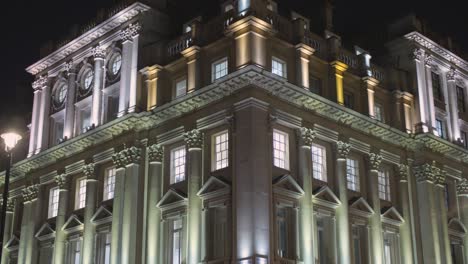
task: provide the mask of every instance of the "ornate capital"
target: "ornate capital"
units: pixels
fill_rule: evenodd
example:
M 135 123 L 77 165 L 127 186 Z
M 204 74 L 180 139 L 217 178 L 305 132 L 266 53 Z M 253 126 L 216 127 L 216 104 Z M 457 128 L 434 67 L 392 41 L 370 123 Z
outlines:
M 314 130 L 309 128 L 303 127 L 301 127 L 300 130 L 300 134 L 302 141 L 304 145 L 311 146 L 316 136 L 317 132 Z
M 130 41 L 132 41 L 135 36 L 139 35 L 140 32 L 142 27 L 141 26 L 138 22 L 137 23 L 131 24 L 126 28 L 121 31 L 120 32 L 120 36 L 123 42 Z
M 445 186 L 446 180 L 446 171 L 438 168 L 435 171 L 435 184 L 439 186 Z
M 348 155 L 350 151 L 351 147 L 352 146 L 348 143 L 340 141 L 337 141 L 336 144 L 338 154 L 339 158 L 347 158 Z
M 38 184 L 35 184 L 27 187 L 26 187 L 22 190 L 22 194 L 24 202 L 30 202 L 38 198 L 39 186 Z
M 83 172 L 86 178 L 89 179 L 94 179 L 96 178 L 95 169 L 95 164 L 93 163 L 88 163 L 90 164 L 86 164 L 83 168 Z
M 15 200 L 9 198 L 8 200 L 7 198 L 6 212 L 8 212 L 13 213 L 14 211 L 15 204 Z M 0 199 L 0 206 L 3 206 L 3 199 Z
M 189 149 L 192 148 L 201 148 L 203 143 L 203 135 L 199 130 L 195 129 L 188 132 L 184 133 L 184 139 Z
M 148 152 L 148 158 L 150 162 L 161 162 L 163 157 L 163 148 L 161 145 L 157 144 L 152 144 L 154 145 L 149 146 L 147 150 Z
M 449 71 L 446 73 L 447 81 L 455 81 L 456 76 L 456 72 L 455 68 L 451 67 Z
M 92 53 L 94 58 L 97 59 L 104 59 L 106 55 L 106 51 L 105 50 L 102 46 L 99 45 L 92 48 Z
M 38 78 L 32 83 L 32 86 L 34 90 L 40 90 L 44 87 L 47 86 L 48 81 L 48 77 L 47 75 L 43 75 Z
M 66 187 L 68 180 L 68 175 L 66 174 L 62 174 L 55 176 L 55 178 L 54 179 L 60 190 L 61 189 L 66 189 Z
M 412 57 L 413 59 L 418 61 L 422 61 L 424 54 L 424 50 L 420 48 L 415 48 L 413 52 Z
M 432 67 L 434 63 L 433 57 L 431 55 L 427 55 L 425 58 L 425 66 L 430 67 Z
M 141 149 L 134 146 L 127 148 L 119 152 L 114 154 L 112 157 L 114 163 L 118 168 L 122 168 L 128 165 L 133 164 L 137 164 L 140 162 L 141 158 Z
M 417 166 L 414 167 L 414 174 L 418 182 L 429 182 L 434 183 L 435 181 L 435 175 L 433 171 L 433 167 L 434 168 L 431 164 L 426 164 L 428 163 Z
M 458 196 L 464 196 L 468 197 L 468 179 L 464 178 L 461 179 L 461 180 L 457 182 L 457 187 L 456 185 L 457 191 Z
M 371 168 L 371 170 L 379 170 L 382 160 L 382 156 L 380 154 L 374 153 L 369 153 L 369 160 Z
M 409 166 L 405 164 L 399 164 L 398 166 L 398 170 L 400 178 L 400 181 L 405 182 L 409 179 L 408 178 Z
M 73 74 L 77 73 L 76 72 L 76 68 L 74 64 L 73 60 L 70 60 L 64 64 L 65 71 L 66 71 L 68 75 Z

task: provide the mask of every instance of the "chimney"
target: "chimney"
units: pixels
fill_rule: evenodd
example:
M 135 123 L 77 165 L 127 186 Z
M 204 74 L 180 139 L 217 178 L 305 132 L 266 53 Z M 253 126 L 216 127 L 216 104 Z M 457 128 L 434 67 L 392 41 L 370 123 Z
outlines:
M 325 0 L 325 30 L 333 32 L 333 9 L 334 8 L 333 4 L 333 0 Z

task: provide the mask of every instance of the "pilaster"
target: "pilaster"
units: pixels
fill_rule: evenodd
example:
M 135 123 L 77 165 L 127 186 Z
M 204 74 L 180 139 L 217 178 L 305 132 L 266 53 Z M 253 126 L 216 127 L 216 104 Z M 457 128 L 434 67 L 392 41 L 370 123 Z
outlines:
M 348 69 L 348 65 L 344 63 L 337 60 L 336 60 L 330 63 L 332 74 L 331 72 L 332 81 L 335 85 L 336 93 L 336 102 L 341 105 L 344 105 L 344 88 L 343 84 L 344 72 Z
M 51 91 L 48 75 L 40 77 L 37 83 L 41 90 L 41 99 L 39 109 L 39 115 L 37 120 L 38 122 L 37 130 L 36 147 L 35 154 L 36 154 L 47 148 L 48 140 L 49 118 Z
M 302 43 L 299 44 L 295 46 L 296 50 L 296 82 L 298 86 L 303 87 L 308 90 L 310 87 L 309 72 L 309 68 L 310 56 L 312 56 L 315 51 L 314 49 L 307 45 Z
M 429 128 L 433 129 L 430 126 L 430 117 L 431 115 L 429 110 L 428 101 L 428 97 L 429 95 L 427 90 L 426 75 L 425 63 L 424 58 L 424 50 L 420 48 L 417 48 L 413 50 L 412 58 L 415 64 L 416 72 L 416 76 L 415 76 L 417 84 L 418 98 L 417 102 L 419 118 L 419 122 L 416 126 L 416 131 L 424 133 L 429 132 Z
M 75 104 L 74 99 L 75 101 L 76 87 L 76 78 L 77 72 L 76 67 L 73 62 L 74 61 L 70 61 L 65 64 L 66 71 L 68 76 L 68 88 L 66 102 L 64 128 L 63 139 L 69 139 L 73 137 L 73 133 L 75 117 Z
M 446 74 L 447 83 L 448 99 L 448 103 L 449 115 L 452 127 L 451 128 L 452 135 L 451 142 L 456 142 L 461 138 L 460 132 L 460 128 L 458 104 L 457 97 L 456 76 L 457 74 L 455 69 L 451 68 Z
M 447 211 L 448 209 L 446 203 L 445 191 L 446 181 L 446 172 L 434 166 L 433 170 L 435 175 L 435 188 L 436 198 L 438 209 L 437 207 L 439 221 L 438 225 L 440 230 L 441 252 L 441 258 L 442 262 L 448 263 L 452 263 L 452 258 L 448 227 L 448 222 L 449 220 L 447 216 L 448 212 Z
M 170 94 L 163 89 L 162 76 L 163 70 L 164 70 L 163 66 L 157 65 L 153 65 L 155 66 L 147 67 L 140 71 L 145 77 L 145 82 L 147 93 L 147 103 L 146 107 L 149 112 L 158 106 L 164 104 L 168 97 L 166 94 Z
M 337 244 L 338 264 L 347 264 L 351 263 L 350 257 L 351 255 L 350 244 L 351 246 L 349 219 L 348 196 L 347 192 L 348 192 L 346 180 L 347 167 L 346 166 L 346 159 L 350 151 L 351 145 L 348 143 L 339 140 L 336 144 L 336 176 L 338 188 L 338 194 L 341 204 L 337 207 L 336 212 L 337 236 Z
M 459 204 L 460 215 L 462 222 L 465 226 L 468 226 L 468 179 L 464 177 L 462 177 L 457 183 L 456 187 Z M 466 252 L 468 252 L 468 237 L 466 234 L 463 239 L 463 244 L 465 255 L 466 257 Z M 465 262 L 466 264 L 466 259 Z
M 86 178 L 86 201 L 84 211 L 84 217 L 83 246 L 83 254 L 82 264 L 93 264 L 95 255 L 95 245 L 96 227 L 91 221 L 92 216 L 95 214 L 96 206 L 97 192 L 98 192 L 97 188 L 98 184 L 97 176 L 95 170 L 95 163 L 88 163 L 83 168 L 83 173 Z
M 415 250 L 412 243 L 412 231 L 411 229 L 412 225 L 412 221 L 410 205 L 410 200 L 408 180 L 409 176 L 409 166 L 405 164 L 401 164 L 398 166 L 399 180 L 399 187 L 400 205 L 403 217 L 405 221 L 400 227 L 400 236 L 401 240 L 400 247 L 400 251 L 402 254 L 403 263 L 413 263 L 413 253 Z
M 362 83 L 364 91 L 365 96 L 366 95 L 367 99 L 368 100 L 364 102 L 368 105 L 362 109 L 367 109 L 367 113 L 371 118 L 375 118 L 375 112 L 374 108 L 375 104 L 375 89 L 379 82 L 378 80 L 372 77 L 368 76 L 362 78 Z
M 18 264 L 27 264 L 32 263 L 36 260 L 37 256 L 37 242 L 34 237 L 37 223 L 37 216 L 40 211 L 40 204 L 38 201 L 39 189 L 39 185 L 31 185 L 25 188 L 24 188 L 22 193 L 24 206 L 23 207 L 23 211 L 21 229 L 21 238 L 19 246 L 18 259 Z
M 37 153 L 36 151 L 38 143 L 38 134 L 40 122 L 40 117 L 42 97 L 42 88 L 47 84 L 47 78 L 41 76 L 33 82 L 32 86 L 34 91 L 33 107 L 32 112 L 31 128 L 30 133 L 30 137 L 28 153 L 28 158 Z
M 4 233 L 1 246 L 3 247 L 2 252 L 2 254 L 0 264 L 8 264 L 9 260 L 9 253 L 5 246 L 11 237 L 12 233 L 13 225 L 14 210 L 15 206 L 15 201 L 11 199 L 7 200 L 6 214 L 4 224 Z M 3 200 L 0 199 L 0 204 L 3 204 Z
M 54 179 L 59 189 L 59 197 L 57 214 L 56 219 L 56 233 L 55 237 L 53 259 L 53 263 L 58 264 L 66 263 L 66 234 L 62 228 L 65 223 L 69 197 L 68 182 L 68 175 L 64 174 L 59 174 Z
M 369 219 L 370 225 L 371 251 L 371 255 L 372 263 L 384 263 L 383 248 L 383 232 L 381 218 L 381 207 L 380 202 L 378 180 L 378 175 L 380 168 L 382 160 L 382 155 L 375 153 L 369 153 L 369 163 L 370 167 L 369 176 L 369 181 L 370 203 L 374 212 Z
M 102 99 L 102 90 L 104 86 L 105 62 L 106 51 L 104 47 L 99 45 L 94 47 L 92 51 L 94 60 L 94 82 L 92 98 L 91 119 L 91 124 L 96 127 L 100 125 L 101 123 Z
M 197 89 L 201 88 L 201 75 L 200 71 L 201 67 L 200 52 L 201 48 L 197 46 L 191 46 L 180 53 L 186 58 L 187 64 L 187 93 L 193 92 Z

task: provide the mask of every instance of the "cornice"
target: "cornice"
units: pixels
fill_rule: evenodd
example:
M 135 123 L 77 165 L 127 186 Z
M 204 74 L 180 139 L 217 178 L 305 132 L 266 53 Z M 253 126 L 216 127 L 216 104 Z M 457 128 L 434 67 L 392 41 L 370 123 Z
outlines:
M 95 27 L 86 32 L 77 38 L 71 41 L 54 52 L 27 68 L 26 71 L 33 75 L 37 74 L 77 51 L 84 47 L 93 41 L 107 34 L 123 24 L 129 21 L 141 13 L 150 9 L 150 7 L 142 3 L 136 2 Z

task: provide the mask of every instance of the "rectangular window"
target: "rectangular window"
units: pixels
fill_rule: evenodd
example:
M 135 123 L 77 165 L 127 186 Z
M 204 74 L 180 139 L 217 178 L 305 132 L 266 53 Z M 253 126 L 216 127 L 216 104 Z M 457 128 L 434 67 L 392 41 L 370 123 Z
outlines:
M 274 166 L 284 169 L 288 170 L 289 168 L 289 145 L 288 134 L 278 130 L 274 129 L 273 132 L 273 152 Z
M 318 251 L 320 263 L 327 263 L 327 261 L 328 255 L 327 257 L 328 248 L 326 242 L 325 224 L 323 218 L 319 217 L 318 219 L 317 217 L 317 226 L 318 246 Z
M 445 127 L 445 125 L 443 121 L 439 119 L 436 119 L 436 129 L 438 136 L 444 139 L 446 138 Z
M 390 201 L 391 201 L 390 186 L 390 173 L 388 169 L 381 169 L 378 173 L 378 184 L 379 198 L 383 200 Z
M 317 144 L 312 144 L 312 159 L 313 177 L 316 179 L 323 181 L 327 181 L 326 172 L 327 172 L 326 167 L 326 151 L 325 147 L 322 146 Z
M 212 64 L 212 81 L 214 81 L 227 75 L 228 73 L 228 60 L 227 58 L 223 58 L 223 59 L 217 61 Z
M 383 107 L 379 104 L 375 103 L 374 106 L 374 118 L 379 121 L 382 122 L 384 122 Z
M 288 238 L 289 234 L 288 225 L 288 213 L 287 208 L 278 208 L 277 211 L 277 216 L 276 223 L 277 221 L 278 251 L 278 256 L 282 257 L 283 258 L 287 258 L 288 256 L 288 247 L 289 243 Z
M 314 76 L 310 76 L 309 79 L 310 92 L 320 95 L 322 94 L 322 84 L 321 79 L 318 78 Z
M 224 131 L 213 136 L 212 145 L 213 143 L 213 155 L 212 160 L 213 158 L 213 171 L 221 169 L 228 167 L 229 163 L 229 136 L 227 131 Z
M 461 139 L 464 147 L 468 149 L 468 133 L 464 131 L 461 131 Z
M 75 209 L 80 209 L 85 207 L 86 199 L 86 178 L 82 178 L 77 180 L 76 199 L 75 205 Z
M 216 207 L 208 209 L 211 211 L 211 216 L 213 220 L 213 225 L 210 225 L 211 228 L 213 228 L 213 232 L 211 232 L 212 236 L 213 254 L 214 258 L 217 259 L 225 257 L 226 252 L 227 232 L 227 212 L 226 207 Z
M 272 60 L 272 73 L 278 75 L 278 76 L 286 78 L 286 63 L 283 61 L 277 58 L 273 57 Z
M 112 96 L 108 96 L 107 99 L 107 104 L 106 121 L 109 122 L 117 118 L 119 106 L 119 97 L 118 95 L 114 95 Z
M 50 189 L 49 194 L 49 203 L 48 218 L 52 218 L 57 216 L 58 211 L 59 195 L 59 188 L 57 187 Z
M 80 264 L 81 258 L 81 240 L 79 239 L 71 241 L 70 241 L 68 245 L 69 245 L 69 252 L 70 256 L 69 261 L 71 264 Z
M 384 254 L 385 264 L 391 264 L 392 262 L 392 256 L 391 252 L 392 252 L 391 248 L 391 244 L 389 240 L 387 239 L 385 239 L 384 242 Z
M 115 181 L 116 175 L 116 169 L 113 167 L 111 168 L 106 169 L 105 173 L 104 184 L 103 199 L 104 201 L 109 200 L 114 198 Z
M 171 184 L 177 183 L 185 180 L 185 176 L 186 154 L 186 150 L 185 146 L 181 146 L 181 147 L 176 148 L 171 151 Z
M 356 226 L 353 226 L 352 229 L 352 239 L 353 247 L 354 263 L 362 263 L 361 249 L 360 232 L 360 228 Z
M 183 227 L 181 218 L 173 221 L 172 238 L 172 250 L 171 254 L 172 258 L 172 264 L 182 264 L 182 231 Z
M 354 109 L 354 95 L 351 93 L 345 92 L 344 95 L 344 106 L 351 109 Z
M 464 88 L 460 87 L 461 86 L 456 86 L 457 100 L 458 108 L 459 112 L 464 113 L 466 112 L 465 101 L 465 99 Z
M 185 95 L 187 92 L 187 79 L 183 78 L 185 79 L 181 79 L 176 82 L 176 88 L 175 86 L 176 91 L 175 96 L 176 98 Z
M 359 170 L 358 161 L 354 159 L 349 158 L 346 160 L 347 168 L 347 188 L 354 191 L 359 191 L 360 187 L 359 178 Z
M 443 96 L 441 88 L 441 82 L 439 74 L 435 73 L 436 72 L 431 72 L 432 84 L 434 100 L 435 99 L 443 101 Z

